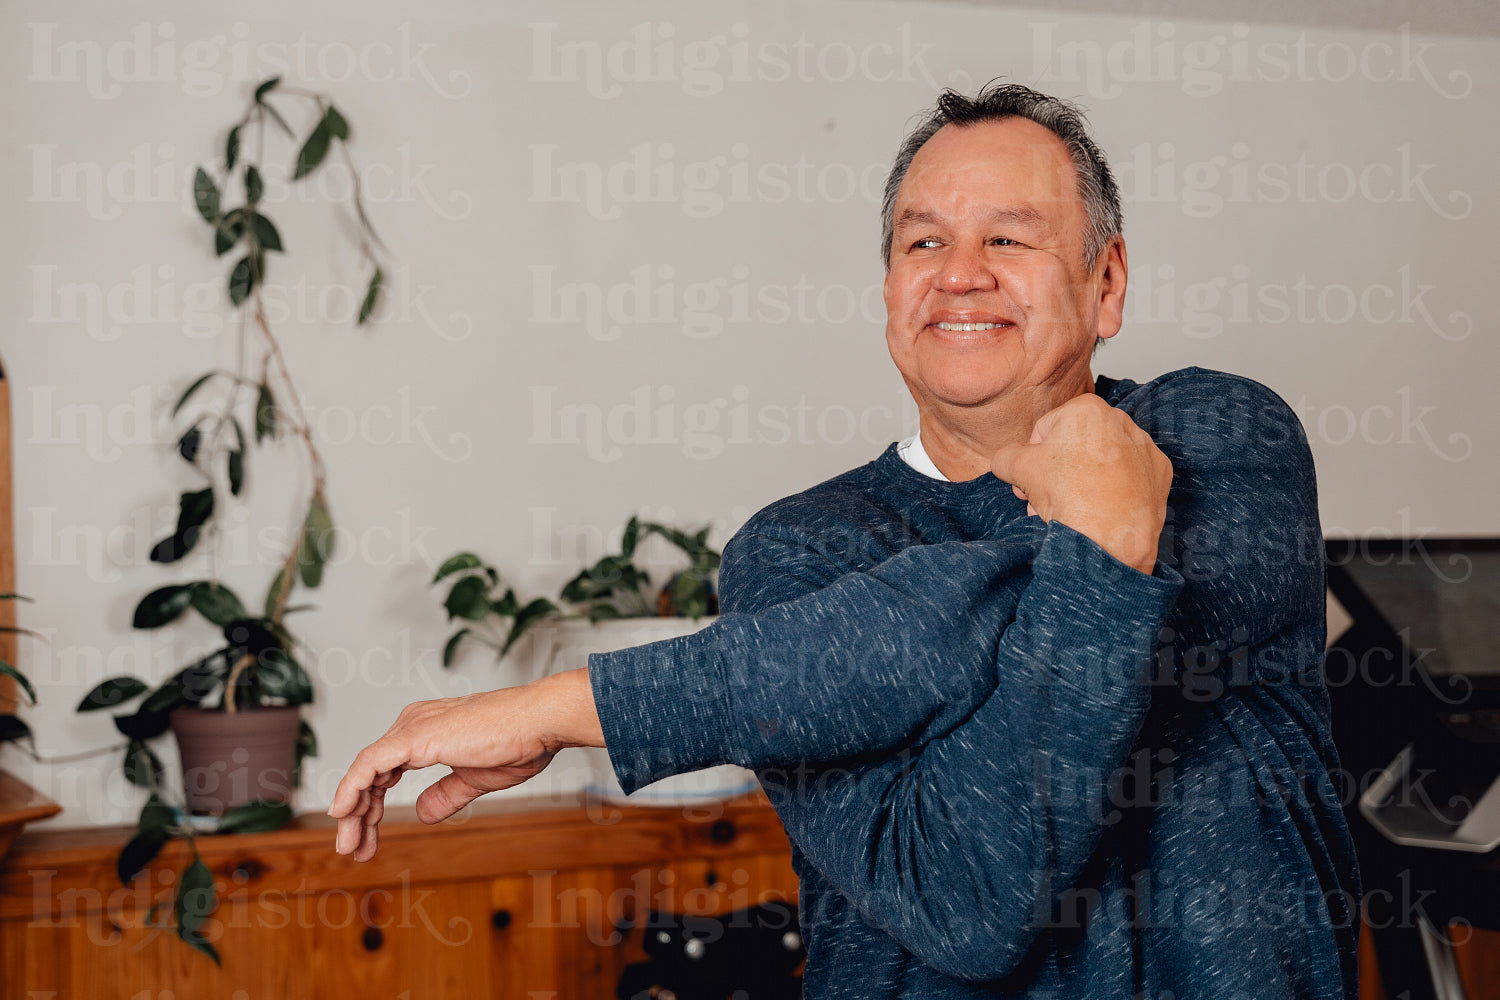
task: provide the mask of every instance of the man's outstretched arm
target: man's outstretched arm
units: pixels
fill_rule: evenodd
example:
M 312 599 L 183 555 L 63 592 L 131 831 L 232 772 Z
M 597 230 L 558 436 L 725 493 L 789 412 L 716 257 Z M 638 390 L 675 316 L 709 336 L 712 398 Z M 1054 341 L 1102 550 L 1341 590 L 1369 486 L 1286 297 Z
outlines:
M 676 726 L 647 724 L 658 759 L 673 742 L 690 746 L 661 769 L 660 758 L 643 773 L 657 776 L 728 759 L 751 766 L 881 752 L 945 731 L 1010 677 L 1033 684 L 1016 663 L 998 670 L 996 658 L 1008 652 L 999 639 L 1017 608 L 1017 573 L 1034 551 L 1014 542 L 970 542 L 914 547 L 867 574 L 849 574 L 834 585 L 754 617 L 730 615 L 702 634 L 644 648 L 671 648 L 677 655 L 661 675 L 690 681 L 663 713 L 701 697 L 718 711 L 678 713 Z M 1017 445 L 996 457 L 997 471 L 1051 523 L 1033 569 L 1032 603 L 1043 606 L 1073 585 L 1071 560 L 1086 551 L 1102 558 L 1089 577 L 1124 595 L 1118 606 L 1146 609 L 1137 620 L 1111 619 L 1116 629 L 1106 643 L 1126 676 L 1149 650 L 1182 580 L 1155 560 L 1172 467 L 1143 431 L 1097 397 L 1083 395 L 1039 420 L 1031 445 Z M 409 707 L 386 735 L 359 754 L 340 785 L 329 813 L 341 819 L 337 849 L 363 859 L 372 856 L 384 792 L 407 769 L 445 763 L 455 770 L 419 797 L 418 816 L 436 822 L 487 791 L 514 785 L 539 769 L 561 745 L 598 745 L 618 699 L 606 698 L 598 713 L 580 710 L 582 678 L 563 675 L 534 686 Z M 815 650 L 853 651 L 860 681 L 884 699 L 850 712 L 850 692 L 812 683 L 797 701 L 780 694 L 764 704 L 777 712 L 778 726 L 751 726 L 756 735 L 725 757 L 719 745 L 730 718 L 766 718 L 755 707 L 735 713 L 716 688 L 739 681 L 742 696 L 754 698 L 765 689 L 755 681 L 818 668 Z M 891 695 L 926 669 L 931 683 L 913 685 L 927 693 L 896 713 Z M 659 685 L 630 684 L 629 705 L 659 704 Z M 1071 613 L 1065 601 L 1051 613 L 1031 614 L 1044 630 Z M 930 625 L 936 611 L 962 630 L 956 637 Z M 737 631 L 738 645 L 714 645 L 713 634 Z M 1038 646 L 1013 636 L 1010 642 L 1023 650 Z M 486 738 L 505 750 L 485 755 Z M 870 628 L 875 620 L 909 628 Z M 1108 595 L 1098 593 L 1095 605 L 1109 606 Z M 639 784 L 626 769 L 621 783 Z M 1038 638 L 1043 645 L 1064 631 Z

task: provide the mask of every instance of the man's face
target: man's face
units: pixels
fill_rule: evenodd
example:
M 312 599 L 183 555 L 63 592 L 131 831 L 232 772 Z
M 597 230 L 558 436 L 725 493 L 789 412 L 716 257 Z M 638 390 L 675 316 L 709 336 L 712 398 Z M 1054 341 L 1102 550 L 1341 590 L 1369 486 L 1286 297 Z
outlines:
M 1092 272 L 1082 261 L 1086 215 L 1066 146 L 1049 130 L 1023 117 L 966 126 L 944 125 L 916 154 L 897 194 L 889 269 L 884 285 L 889 351 L 916 399 L 976 407 L 1004 397 L 1037 396 L 1042 410 L 1061 403 L 1053 396 L 1090 390 L 1089 360 L 1096 336 L 1111 337 L 1119 330 L 1125 277 L 1123 242 L 1105 252 Z

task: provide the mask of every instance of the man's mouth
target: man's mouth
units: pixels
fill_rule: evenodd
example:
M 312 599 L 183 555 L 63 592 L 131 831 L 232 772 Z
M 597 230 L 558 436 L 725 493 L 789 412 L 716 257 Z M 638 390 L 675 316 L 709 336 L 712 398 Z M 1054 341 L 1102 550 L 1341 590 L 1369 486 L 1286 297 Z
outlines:
M 951 332 L 974 332 L 1004 328 L 1014 325 L 1007 322 L 939 322 L 932 325 L 941 330 Z

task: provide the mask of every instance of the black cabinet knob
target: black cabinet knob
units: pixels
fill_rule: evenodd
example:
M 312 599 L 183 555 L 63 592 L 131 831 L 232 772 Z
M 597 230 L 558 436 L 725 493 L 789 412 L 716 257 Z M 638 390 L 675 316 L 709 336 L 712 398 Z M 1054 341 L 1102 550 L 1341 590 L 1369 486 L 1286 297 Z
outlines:
M 734 840 L 737 833 L 736 825 L 730 820 L 721 820 L 714 823 L 710 831 L 710 837 L 713 842 L 720 844 L 727 844 Z
M 264 868 L 260 862 L 252 858 L 240 860 L 231 872 L 232 877 L 241 882 L 247 882 L 258 878 L 263 874 Z
M 505 930 L 511 924 L 512 916 L 508 910 L 503 909 L 495 911 L 492 915 L 492 927 L 497 930 Z
M 384 937 L 382 929 L 378 927 L 369 926 L 364 929 L 362 936 L 362 944 L 365 950 L 372 952 L 379 950 L 383 944 Z

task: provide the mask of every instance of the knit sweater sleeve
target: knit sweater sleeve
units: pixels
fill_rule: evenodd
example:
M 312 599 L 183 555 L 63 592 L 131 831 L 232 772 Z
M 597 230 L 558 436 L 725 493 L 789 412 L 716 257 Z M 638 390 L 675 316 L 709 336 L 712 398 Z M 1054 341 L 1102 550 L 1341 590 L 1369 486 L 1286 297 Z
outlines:
M 1034 517 L 1002 538 L 911 546 L 866 572 L 845 572 L 820 585 L 832 567 L 817 568 L 812 545 L 742 532 L 726 549 L 722 574 L 723 614 L 696 634 L 589 657 L 590 680 L 612 764 L 626 793 L 666 776 L 727 762 L 759 770 L 885 757 L 951 732 L 997 690 L 1016 712 L 1027 712 L 1026 699 L 1052 699 L 1055 680 L 1083 695 L 1131 699 L 1122 727 L 1133 731 L 1145 706 L 1138 686 L 1127 684 L 1150 658 L 1159 631 L 1183 582 L 1179 573 L 1158 561 L 1150 576 L 1120 562 L 1091 539 L 1057 520 L 1044 527 Z

